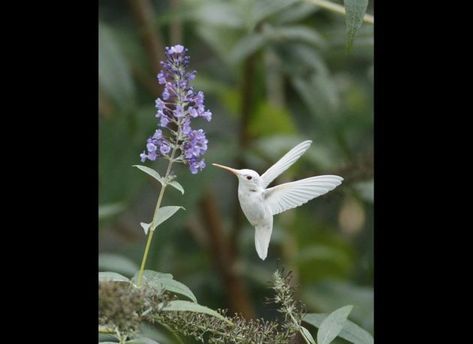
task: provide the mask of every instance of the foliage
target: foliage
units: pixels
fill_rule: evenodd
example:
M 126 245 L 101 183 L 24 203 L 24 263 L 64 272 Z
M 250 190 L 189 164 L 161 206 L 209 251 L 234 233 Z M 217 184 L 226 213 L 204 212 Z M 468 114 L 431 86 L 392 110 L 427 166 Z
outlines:
M 276 270 L 273 276 L 273 287 L 275 295 L 270 301 L 276 305 L 283 318 L 278 320 L 267 320 L 260 318 L 247 320 L 240 315 L 228 316 L 226 311 L 222 310 L 214 311 L 195 302 L 173 299 L 180 293 L 170 288 L 166 281 L 172 280 L 172 275 L 148 271 L 142 288 L 138 288 L 133 282 L 121 283 L 114 281 L 101 281 L 99 292 L 99 323 L 103 331 L 108 328 L 111 333 L 115 333 L 118 339 L 130 344 L 137 341 L 134 337 L 142 341 L 153 340 L 142 336 L 138 331 L 140 323 L 145 322 L 155 323 L 171 330 L 173 333 L 192 337 L 204 343 L 216 344 L 220 343 L 249 344 L 264 343 L 285 344 L 299 332 L 310 343 L 315 343 L 311 333 L 300 325 L 303 317 L 303 305 L 294 299 L 294 291 L 291 286 L 290 273 L 283 274 Z M 318 325 L 317 343 L 324 344 L 329 344 L 341 331 L 345 330 L 343 337 L 354 343 L 366 344 L 370 342 L 362 338 L 360 328 L 354 328 L 352 323 L 347 327 L 346 317 L 353 306 L 348 306 L 337 310 L 324 318 Z M 304 319 L 310 323 L 314 323 L 311 316 L 306 316 Z

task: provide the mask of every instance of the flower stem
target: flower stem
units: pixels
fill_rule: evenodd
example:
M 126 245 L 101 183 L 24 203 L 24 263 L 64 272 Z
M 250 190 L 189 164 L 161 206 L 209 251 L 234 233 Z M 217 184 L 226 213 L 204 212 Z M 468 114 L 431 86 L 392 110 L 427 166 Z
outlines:
M 296 326 L 298 327 L 299 331 L 299 332 L 307 344 L 311 344 L 311 342 L 306 336 L 304 332 L 302 331 L 301 326 L 297 321 L 290 310 L 288 309 L 286 309 L 287 313 L 289 314 L 291 319 Z
M 151 222 L 148 233 L 148 237 L 143 257 L 138 277 L 137 286 L 141 287 L 143 275 L 148 255 L 153 235 L 154 231 L 158 228 L 156 225 L 153 229 L 152 225 L 156 218 L 157 213 L 159 210 L 167 184 L 167 180 L 169 176 L 173 162 L 174 162 L 174 157 L 177 147 L 174 147 L 170 157 L 164 180 L 165 181 L 162 186 L 159 194 L 152 222 Z

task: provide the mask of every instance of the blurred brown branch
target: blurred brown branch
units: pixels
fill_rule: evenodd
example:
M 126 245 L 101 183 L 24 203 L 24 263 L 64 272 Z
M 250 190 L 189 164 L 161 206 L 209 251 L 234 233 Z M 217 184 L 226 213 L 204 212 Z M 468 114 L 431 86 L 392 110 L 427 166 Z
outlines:
M 132 72 L 138 82 L 140 82 L 142 86 L 146 88 L 149 93 L 158 98 L 161 94 L 163 87 L 157 83 L 155 78 L 150 77 L 150 75 L 141 69 L 136 66 L 132 66 Z
M 99 113 L 103 118 L 108 119 L 111 117 L 113 110 L 113 106 L 108 97 L 102 89 L 103 88 L 99 87 Z
M 230 244 L 223 230 L 223 222 L 219 213 L 215 196 L 212 190 L 208 190 L 202 198 L 200 205 L 203 220 L 207 228 L 210 248 L 210 252 L 215 263 L 217 270 L 221 277 L 230 303 L 230 308 L 235 312 L 239 313 L 246 318 L 253 318 L 255 314 L 252 306 L 246 286 L 243 280 L 236 270 L 236 257 L 230 248 Z
M 250 118 L 252 111 L 252 105 L 254 102 L 254 78 L 256 59 L 256 55 L 253 54 L 246 59 L 243 66 L 243 77 L 241 85 L 241 94 L 242 94 L 240 106 L 240 123 L 238 143 L 239 148 L 238 149 L 239 154 L 236 161 L 236 168 L 240 169 L 245 167 L 243 156 L 246 149 L 250 146 L 251 138 L 249 128 Z M 238 255 L 236 243 L 238 242 L 238 237 L 243 223 L 243 219 L 239 203 L 235 201 L 234 214 L 234 224 L 230 241 L 230 248 L 234 256 Z M 238 186 L 238 182 L 236 179 L 235 184 L 235 190 Z
M 359 157 L 355 159 L 351 162 L 333 171 L 333 174 L 339 175 L 345 178 L 345 183 L 350 183 L 372 179 L 374 171 L 373 170 L 373 155 L 371 151 L 367 154 Z
M 153 70 L 154 74 L 158 75 L 160 68 L 160 61 L 164 59 L 164 50 L 161 36 L 155 25 L 155 20 L 156 16 L 151 0 L 128 0 L 129 4 L 138 26 L 139 33 L 143 40 L 148 57 Z

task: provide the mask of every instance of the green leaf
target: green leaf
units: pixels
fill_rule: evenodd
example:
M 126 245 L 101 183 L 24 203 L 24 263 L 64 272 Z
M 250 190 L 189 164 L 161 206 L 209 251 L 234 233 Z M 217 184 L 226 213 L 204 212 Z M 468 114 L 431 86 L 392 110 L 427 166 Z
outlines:
M 162 285 L 162 287 L 168 291 L 182 295 L 187 297 L 193 301 L 195 303 L 197 303 L 197 299 L 193 293 L 187 286 L 180 282 L 176 280 L 172 279 L 161 279 L 160 282 Z
M 111 271 L 119 273 L 126 276 L 133 276 L 136 272 L 138 270 L 138 266 L 134 262 L 128 258 L 117 254 L 111 254 L 103 253 L 99 255 L 99 270 L 104 271 Z
M 325 42 L 321 35 L 313 29 L 304 26 L 296 25 L 291 26 L 285 26 L 276 28 L 272 28 L 267 31 L 273 41 L 296 41 L 303 42 L 311 44 L 318 46 L 324 46 Z
M 183 194 L 184 194 L 184 189 L 181 184 L 176 181 L 172 181 L 167 184 L 173 187 L 179 191 Z
M 209 308 L 189 301 L 179 300 L 175 300 L 169 302 L 166 306 L 161 309 L 164 311 L 183 311 L 201 313 L 210 315 L 220 319 L 226 322 L 231 324 L 232 322 L 224 317 L 219 313 Z
M 141 222 L 140 224 L 143 229 L 145 233 L 145 235 L 147 235 L 149 228 L 149 227 L 151 223 L 147 223 Z
M 99 220 L 105 219 L 106 218 L 111 217 L 119 213 L 125 208 L 124 204 L 119 202 L 119 203 L 106 204 L 102 205 L 99 206 Z
M 159 208 L 154 217 L 149 229 L 153 230 L 162 223 L 168 219 L 172 216 L 180 209 L 185 209 L 181 206 L 165 206 L 160 208 Z
M 303 2 L 295 4 L 289 8 L 285 9 L 285 10 L 278 13 L 274 18 L 273 23 L 280 24 L 285 24 L 300 21 L 307 18 L 320 9 L 312 4 Z
M 148 286 L 152 288 L 158 293 L 164 290 L 185 296 L 192 300 L 193 302 L 197 303 L 197 299 L 191 290 L 187 286 L 182 283 L 178 281 L 173 279 L 173 275 L 168 273 L 163 273 L 157 272 L 150 270 L 145 270 L 143 274 L 143 279 L 147 284 Z M 138 273 L 136 273 L 134 279 L 133 277 L 133 282 L 137 281 Z
M 162 184 L 163 184 L 163 179 L 156 170 L 153 169 L 146 166 L 140 165 L 133 165 L 133 167 L 135 167 L 141 170 L 151 176 L 157 180 Z
M 114 29 L 99 22 L 99 83 L 104 92 L 108 95 L 122 108 L 128 108 L 134 103 L 134 86 L 130 68 L 116 36 L 117 34 Z
M 340 332 L 338 336 L 354 344 L 374 344 L 374 339 L 370 333 L 353 322 L 347 319 L 342 330 Z M 328 314 L 322 313 L 309 313 L 304 316 L 303 321 L 304 321 L 318 328 L 319 328 L 321 324 Z
M 266 46 L 269 42 L 273 43 L 284 42 L 300 42 L 318 46 L 325 46 L 325 42 L 318 32 L 312 29 L 298 25 L 279 27 L 273 27 L 266 25 L 262 34 L 258 32 L 249 34 L 240 39 L 232 48 L 229 54 L 229 58 L 232 63 L 238 63 L 252 54 Z
M 266 18 L 275 14 L 280 13 L 288 7 L 300 1 L 298 0 L 261 0 L 257 1 L 252 1 L 253 6 L 248 13 L 250 19 L 249 24 L 250 24 L 249 29 L 253 29 L 256 24 Z
M 126 344 L 159 344 L 158 342 L 149 338 L 143 337 L 139 337 L 141 338 L 137 338 L 127 341 L 126 340 Z
M 344 3 L 346 11 L 346 21 L 347 43 L 347 48 L 351 49 L 354 39 L 363 22 L 363 20 L 368 4 L 368 0 L 344 0 Z
M 130 282 L 130 280 L 124 276 L 120 274 L 113 272 L 99 272 L 99 280 L 100 282 L 105 281 L 109 281 L 126 282 Z
M 311 334 L 305 327 L 301 326 L 300 325 L 300 330 L 302 335 L 312 344 L 316 344 L 314 339 Z
M 324 319 L 320 325 L 317 335 L 317 344 L 329 344 L 337 337 L 344 326 L 348 316 L 354 306 L 349 305 L 340 308 L 331 313 Z
M 143 275 L 143 283 L 145 283 L 148 287 L 153 289 L 157 295 L 163 291 L 163 286 L 161 282 L 160 281 L 164 279 L 173 279 L 173 278 L 172 274 L 167 273 L 163 273 L 150 270 L 144 270 Z M 138 278 L 139 272 L 137 272 L 132 279 L 132 283 L 136 285 L 137 285 Z
M 158 272 L 151 270 L 144 270 L 143 273 L 143 281 L 147 283 L 148 286 L 154 289 L 155 289 L 156 293 L 159 293 L 163 289 L 161 281 L 165 279 L 173 279 L 173 275 L 168 273 L 164 273 Z M 134 283 L 135 285 L 138 279 L 139 272 L 137 272 L 132 279 L 133 284 Z
M 232 63 L 238 63 L 259 50 L 265 45 L 267 41 L 267 37 L 263 34 L 259 33 L 252 33 L 242 38 L 234 45 L 229 54 L 229 58 Z
M 217 27 L 210 25 L 204 25 L 203 23 L 196 28 L 196 32 L 200 37 L 216 54 L 220 58 L 226 63 L 231 63 L 229 53 L 237 43 L 241 37 L 241 33 L 233 29 L 231 29 L 221 26 Z
M 234 28 L 241 28 L 243 25 L 242 17 L 240 13 L 239 14 L 239 9 L 235 6 L 235 2 L 230 2 L 202 1 L 200 6 L 193 11 L 193 15 L 195 20 L 201 23 L 214 26 Z M 214 30 L 218 30 L 218 29 L 214 27 Z

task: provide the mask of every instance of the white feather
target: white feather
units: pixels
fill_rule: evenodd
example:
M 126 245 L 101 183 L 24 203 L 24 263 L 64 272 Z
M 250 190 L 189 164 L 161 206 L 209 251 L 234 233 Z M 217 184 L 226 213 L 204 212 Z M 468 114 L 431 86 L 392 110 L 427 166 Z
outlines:
M 263 225 L 255 225 L 255 246 L 259 257 L 263 260 L 267 257 L 268 249 L 272 232 L 273 222 L 271 216 L 271 220 Z
M 273 216 L 274 215 L 283 212 L 289 209 L 297 207 L 305 203 L 314 198 L 324 194 L 332 190 L 342 183 L 343 178 L 335 175 L 324 175 L 304 179 L 292 182 L 286 183 L 267 189 L 265 193 L 266 202 Z
M 277 177 L 286 170 L 299 159 L 310 146 L 312 142 L 311 140 L 306 140 L 294 147 L 264 173 L 261 177 L 263 183 L 262 187 L 265 188 Z

